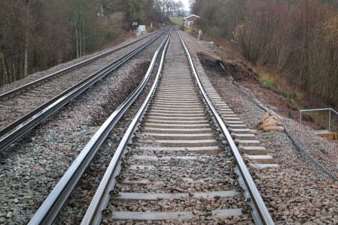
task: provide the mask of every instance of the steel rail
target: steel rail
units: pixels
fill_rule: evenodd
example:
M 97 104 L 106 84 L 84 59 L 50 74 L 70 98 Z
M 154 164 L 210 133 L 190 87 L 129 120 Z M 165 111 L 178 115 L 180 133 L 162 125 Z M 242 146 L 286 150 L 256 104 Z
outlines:
M 264 202 L 248 169 L 228 129 L 215 107 L 207 93 L 201 81 L 194 64 L 190 53 L 183 39 L 179 32 L 178 34 L 182 45 L 185 51 L 187 57 L 194 77 L 196 81 L 196 83 L 203 98 L 212 115 L 216 121 L 227 141 L 234 157 L 239 170 L 243 180 L 249 192 L 250 196 L 255 208 L 258 213 L 259 219 L 261 221 L 256 221 L 256 222 L 267 225 L 274 225 L 272 218 Z
M 126 99 L 109 117 L 96 132 L 61 178 L 52 191 L 47 197 L 31 219 L 28 225 L 48 225 L 52 224 L 72 192 L 75 188 L 81 177 L 104 142 L 114 127 L 135 101 L 138 98 L 145 88 L 150 79 L 152 71 L 154 67 L 158 53 L 162 49 L 168 38 L 168 36 L 160 45 L 160 46 L 155 53 L 146 74 L 141 82 L 138 86 Z
M 43 104 L 31 112 L 25 115 L 6 127 L 0 131 L 0 151 L 2 151 L 31 130 L 54 113 L 58 111 L 72 100 L 84 92 L 99 81 L 106 77 L 110 74 L 146 48 L 147 47 L 163 35 L 161 32 L 160 34 L 151 39 L 137 48 L 122 56 L 107 66 L 91 75 L 79 83 L 66 90 L 60 94 L 49 101 Z
M 102 212 L 106 207 L 109 201 L 110 197 L 110 193 L 113 189 L 115 184 L 115 178 L 119 171 L 122 156 L 127 145 L 137 125 L 140 121 L 149 105 L 150 102 L 158 86 L 159 81 L 163 67 L 164 60 L 169 43 L 169 38 L 168 38 L 164 47 L 161 55 L 160 62 L 156 76 L 152 86 L 146 98 L 139 109 L 129 125 L 119 144 L 111 161 L 104 175 L 94 196 L 81 222 L 81 225 L 97 225 L 101 223 L 102 217 Z M 159 54 L 159 52 L 156 53 Z M 155 55 L 154 58 L 155 61 Z
M 89 58 L 67 67 L 51 73 L 43 77 L 20 86 L 4 92 L 0 94 L 0 99 L 4 98 L 9 97 L 9 96 L 28 88 L 36 85 L 41 82 L 46 81 L 57 76 L 65 73 L 70 72 L 78 68 L 86 65 L 98 59 L 106 56 L 113 53 L 137 43 L 147 38 L 152 35 L 154 35 L 157 33 L 152 33 L 124 45 L 113 49 L 111 49 L 95 55 Z

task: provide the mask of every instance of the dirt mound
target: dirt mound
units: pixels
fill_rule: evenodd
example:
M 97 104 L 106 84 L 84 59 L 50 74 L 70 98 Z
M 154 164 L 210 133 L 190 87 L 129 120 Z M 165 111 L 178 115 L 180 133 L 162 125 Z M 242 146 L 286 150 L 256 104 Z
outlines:
M 257 74 L 252 67 L 240 61 L 224 61 L 219 58 L 215 58 L 211 56 L 204 53 L 198 53 L 198 56 L 202 64 L 210 70 L 219 73 L 223 74 L 226 76 L 232 76 L 235 81 L 256 80 L 257 80 Z
M 283 131 L 284 129 L 284 128 L 279 118 L 268 113 L 265 113 L 263 117 L 259 123 L 257 127 L 258 129 L 266 132 L 273 131 Z

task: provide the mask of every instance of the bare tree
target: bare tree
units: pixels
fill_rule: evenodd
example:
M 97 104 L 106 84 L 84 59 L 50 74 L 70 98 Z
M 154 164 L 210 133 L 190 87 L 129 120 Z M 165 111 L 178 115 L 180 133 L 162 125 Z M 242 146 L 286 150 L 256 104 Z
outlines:
M 210 35 L 221 36 L 227 38 L 234 38 L 241 49 L 245 57 L 253 63 L 261 64 L 276 68 L 282 72 L 290 82 L 296 84 L 310 94 L 322 97 L 328 103 L 338 106 L 338 96 L 337 91 L 338 81 L 338 66 L 337 68 L 338 50 L 337 45 L 338 41 L 337 28 L 338 24 L 337 20 L 338 14 L 337 5 L 336 1 L 312 0 L 230 0 L 226 1 L 216 0 L 194 0 L 192 8 L 193 12 L 201 16 L 201 28 Z

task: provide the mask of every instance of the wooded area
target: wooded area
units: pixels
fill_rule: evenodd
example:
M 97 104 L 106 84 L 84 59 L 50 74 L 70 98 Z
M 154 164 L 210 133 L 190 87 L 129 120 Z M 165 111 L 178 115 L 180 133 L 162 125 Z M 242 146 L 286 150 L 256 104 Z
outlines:
M 171 0 L 0 0 L 0 86 L 22 78 L 26 75 L 72 59 L 97 50 L 105 46 L 115 40 L 118 36 L 131 29 L 131 24 L 135 21 L 141 24 L 160 23 L 166 21 L 166 15 L 182 7 L 181 5 L 176 3 Z
M 242 51 L 243 55 L 251 62 L 255 64 L 267 65 L 279 70 L 290 82 L 294 82 L 298 86 L 303 88 L 306 92 L 320 97 L 328 103 L 338 107 L 338 17 L 337 2 L 332 0 L 230 0 L 226 1 L 220 0 L 195 0 L 193 6 L 193 12 L 201 16 L 200 24 L 203 30 L 211 35 L 215 35 L 235 40 Z

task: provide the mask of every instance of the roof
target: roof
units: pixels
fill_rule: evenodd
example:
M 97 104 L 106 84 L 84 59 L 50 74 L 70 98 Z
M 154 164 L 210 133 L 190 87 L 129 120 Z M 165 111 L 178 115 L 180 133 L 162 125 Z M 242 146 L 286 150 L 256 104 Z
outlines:
M 186 20 L 194 18 L 199 19 L 200 17 L 200 16 L 193 14 L 190 15 L 186 17 L 184 17 L 184 20 Z

